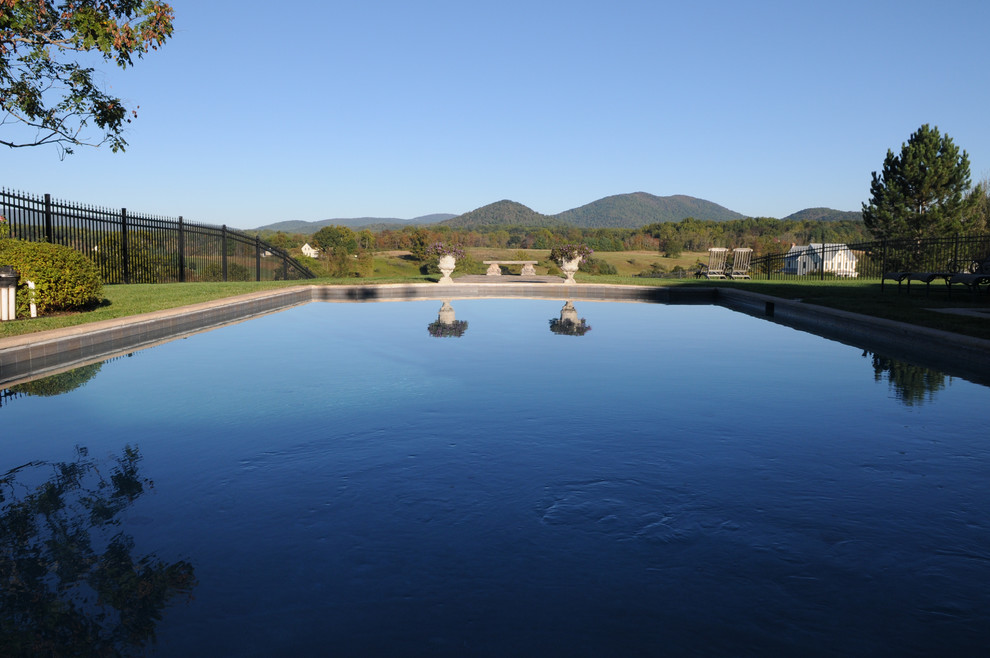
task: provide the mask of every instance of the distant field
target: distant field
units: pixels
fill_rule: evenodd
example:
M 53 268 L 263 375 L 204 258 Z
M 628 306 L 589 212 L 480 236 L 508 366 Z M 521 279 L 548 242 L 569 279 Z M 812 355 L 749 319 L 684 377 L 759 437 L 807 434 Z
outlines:
M 614 266 L 619 276 L 634 276 L 650 269 L 652 264 L 656 263 L 669 273 L 677 265 L 693 272 L 699 260 L 707 261 L 707 253 L 686 252 L 677 258 L 668 258 L 655 251 L 625 251 L 623 252 L 596 252 L 593 257 L 603 260 Z M 414 276 L 419 274 L 419 263 L 408 259 L 409 251 L 386 251 L 375 253 L 375 276 Z M 468 248 L 467 252 L 473 259 L 479 262 L 486 260 L 536 260 L 542 262 L 549 258 L 549 249 L 512 249 Z M 537 274 L 546 274 L 546 267 L 537 266 Z
M 708 253 L 685 252 L 675 258 L 668 258 L 655 251 L 625 251 L 623 252 L 596 252 L 593 256 L 609 263 L 615 267 L 619 276 L 632 276 L 650 270 L 651 264 L 656 263 L 667 272 L 672 271 L 674 267 L 679 265 L 686 270 L 695 271 L 699 260 L 707 263 Z

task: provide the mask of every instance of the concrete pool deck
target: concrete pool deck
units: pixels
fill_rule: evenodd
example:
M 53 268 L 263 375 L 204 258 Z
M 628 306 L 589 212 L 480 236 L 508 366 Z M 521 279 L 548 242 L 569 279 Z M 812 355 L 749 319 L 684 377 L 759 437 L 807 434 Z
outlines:
M 990 341 L 957 334 L 725 287 L 650 287 L 595 284 L 562 285 L 549 282 L 528 282 L 499 277 L 497 282 L 471 280 L 445 285 L 426 283 L 334 286 L 304 285 L 258 292 L 150 313 L 0 339 L 0 386 L 7 386 L 182 337 L 311 302 L 341 303 L 498 298 L 515 298 L 681 304 L 715 304 L 898 359 L 944 371 L 986 385 L 990 385 Z

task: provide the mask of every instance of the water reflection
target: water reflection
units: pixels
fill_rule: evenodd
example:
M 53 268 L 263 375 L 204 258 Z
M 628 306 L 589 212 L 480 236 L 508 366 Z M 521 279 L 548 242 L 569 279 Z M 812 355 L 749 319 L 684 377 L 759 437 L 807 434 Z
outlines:
M 561 335 L 565 335 L 582 336 L 592 329 L 587 323 L 585 318 L 578 318 L 578 313 L 572 302 L 569 299 L 561 309 L 559 318 L 554 318 L 549 320 L 550 328 L 551 332 Z
M 900 361 L 864 350 L 863 356 L 872 358 L 875 381 L 879 382 L 886 380 L 898 399 L 908 406 L 920 405 L 927 401 L 933 401 L 935 393 L 945 388 L 945 374 L 937 370 Z
M 60 395 L 77 389 L 84 385 L 96 376 L 101 370 L 103 362 L 98 362 L 67 371 L 12 386 L 8 390 L 14 394 L 23 394 L 33 396 L 50 397 Z
M 74 461 L 54 463 L 35 461 L 10 470 L 0 478 L 0 602 L 0 643 L 6 655 L 124 655 L 155 641 L 155 628 L 166 605 L 179 596 L 189 597 L 196 583 L 193 565 L 186 561 L 165 563 L 152 554 L 133 557 L 134 540 L 119 529 L 119 515 L 153 485 L 139 474 L 140 453 L 136 447 L 124 446 L 123 455 L 102 463 L 89 457 L 86 448 L 78 448 Z
M 0 390 L 0 408 L 5 401 L 23 396 L 53 397 L 65 394 L 80 388 L 95 378 L 105 364 L 125 358 L 131 358 L 136 354 L 132 352 L 122 355 L 113 357 L 54 374 L 29 380 Z
M 430 335 L 436 337 L 461 337 L 466 332 L 468 325 L 467 321 L 460 321 L 455 319 L 455 312 L 449 300 L 443 300 L 441 308 L 439 310 L 437 320 L 428 325 L 428 330 Z

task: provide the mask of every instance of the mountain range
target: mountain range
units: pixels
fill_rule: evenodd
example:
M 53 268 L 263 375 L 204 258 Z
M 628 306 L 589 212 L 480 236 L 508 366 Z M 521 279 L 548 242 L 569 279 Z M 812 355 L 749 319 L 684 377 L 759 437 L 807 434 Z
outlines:
M 585 205 L 553 215 L 543 215 L 518 202 L 507 200 L 498 201 L 460 215 L 438 213 L 407 220 L 392 218 L 336 218 L 311 222 L 299 221 L 284 221 L 260 227 L 255 230 L 270 230 L 310 234 L 327 225 L 339 225 L 359 229 L 378 230 L 412 225 L 441 224 L 456 228 L 482 228 L 500 226 L 552 227 L 571 226 L 585 228 L 639 228 L 648 224 L 662 222 L 676 222 L 689 217 L 701 220 L 720 221 L 743 219 L 747 216 L 706 200 L 684 195 L 676 195 L 660 197 L 641 192 L 606 197 Z M 782 219 L 804 221 L 836 221 L 845 220 L 862 221 L 861 212 L 840 211 L 827 208 L 809 208 L 792 214 Z

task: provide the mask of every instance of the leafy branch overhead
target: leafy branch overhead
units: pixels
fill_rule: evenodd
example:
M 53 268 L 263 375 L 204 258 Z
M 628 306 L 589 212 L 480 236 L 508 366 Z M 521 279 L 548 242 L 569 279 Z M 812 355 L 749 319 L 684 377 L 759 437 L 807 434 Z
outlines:
M 81 145 L 98 146 L 109 144 L 114 153 L 127 147 L 122 133 L 136 113 L 120 99 L 105 92 L 94 80 L 94 70 L 79 61 L 92 55 L 125 68 L 150 50 L 157 50 L 173 33 L 173 10 L 169 4 L 155 0 L 0 0 L 0 144 L 13 148 L 55 144 L 63 155 L 73 152 L 73 147 Z

